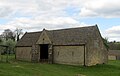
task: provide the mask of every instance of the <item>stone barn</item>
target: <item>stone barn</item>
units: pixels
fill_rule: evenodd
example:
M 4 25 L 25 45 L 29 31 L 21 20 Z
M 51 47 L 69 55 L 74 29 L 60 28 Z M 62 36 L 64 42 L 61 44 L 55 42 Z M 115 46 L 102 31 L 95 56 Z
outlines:
M 120 50 L 109 50 L 108 55 L 108 59 L 111 60 L 120 60 Z
M 61 64 L 78 65 L 82 65 L 89 66 L 99 64 L 103 64 L 107 62 L 108 58 L 108 52 L 104 45 L 101 35 L 97 26 L 97 25 L 95 26 L 82 27 L 74 28 L 65 29 L 55 30 L 49 30 L 43 29 L 43 31 L 37 32 L 30 32 L 28 33 L 26 32 L 23 37 L 19 40 L 16 46 L 16 58 L 17 60 L 21 60 L 35 62 L 43 62 L 56 63 Z

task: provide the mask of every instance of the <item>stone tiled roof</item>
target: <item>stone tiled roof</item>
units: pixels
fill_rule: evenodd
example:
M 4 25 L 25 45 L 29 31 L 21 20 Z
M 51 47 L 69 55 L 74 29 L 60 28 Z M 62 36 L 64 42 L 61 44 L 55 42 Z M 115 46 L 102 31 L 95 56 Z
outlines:
M 27 31 L 19 41 L 18 41 L 16 46 L 31 46 L 36 43 L 36 42 L 41 34 L 41 32 L 33 32 L 27 33 Z
M 81 44 L 85 44 L 89 38 L 97 37 L 95 36 L 94 35 L 95 31 L 98 30 L 97 26 L 89 26 L 87 27 L 72 28 L 67 29 L 53 30 L 45 30 L 48 36 L 53 44 L 54 45 L 74 45 Z M 34 45 L 39 38 L 42 31 L 40 32 L 26 33 L 22 38 L 22 39 L 18 41 L 17 46 L 32 46 L 33 43 Z
M 120 50 L 109 50 L 108 54 L 110 55 L 119 56 L 120 56 Z

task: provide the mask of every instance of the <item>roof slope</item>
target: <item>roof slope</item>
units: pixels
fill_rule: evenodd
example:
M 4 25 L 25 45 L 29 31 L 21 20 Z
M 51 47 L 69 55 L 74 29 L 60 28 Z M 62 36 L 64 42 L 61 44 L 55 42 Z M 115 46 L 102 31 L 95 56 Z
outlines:
M 50 39 L 53 43 L 55 45 L 68 45 L 81 44 L 85 44 L 85 43 L 87 39 L 88 38 L 92 37 L 94 34 L 94 30 L 97 28 L 94 26 L 88 26 L 90 27 L 85 27 L 73 28 L 67 29 L 57 30 L 47 31 L 47 33 Z
M 53 44 L 54 45 L 73 45 L 77 44 L 75 45 L 80 44 L 84 44 L 86 43 L 88 38 L 93 38 L 94 36 L 95 30 L 99 30 L 97 28 L 97 26 L 90 26 L 88 27 L 71 28 L 67 29 L 55 30 L 45 30 L 48 36 Z M 35 44 L 37 40 L 38 40 L 40 35 L 42 31 L 40 32 L 26 33 L 20 41 L 19 39 L 19 43 L 18 41 L 17 46 L 32 46 L 32 44 Z
M 17 42 L 16 46 L 31 46 L 36 43 L 36 42 L 41 34 L 41 32 L 33 32 L 29 33 L 25 33 L 21 39 Z

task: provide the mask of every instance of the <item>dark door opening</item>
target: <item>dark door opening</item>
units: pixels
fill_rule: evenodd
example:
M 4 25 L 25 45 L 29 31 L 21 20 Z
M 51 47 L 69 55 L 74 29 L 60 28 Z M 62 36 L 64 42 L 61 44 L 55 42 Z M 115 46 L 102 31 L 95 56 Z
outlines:
M 48 44 L 43 44 L 41 45 L 40 46 L 40 59 L 48 59 Z

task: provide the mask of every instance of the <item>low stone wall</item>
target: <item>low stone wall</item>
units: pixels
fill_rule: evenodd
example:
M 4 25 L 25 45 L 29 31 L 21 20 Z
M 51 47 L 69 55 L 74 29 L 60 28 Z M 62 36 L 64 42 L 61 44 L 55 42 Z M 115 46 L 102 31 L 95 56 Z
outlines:
M 109 55 L 108 58 L 110 60 L 116 60 L 116 56 L 112 55 Z

